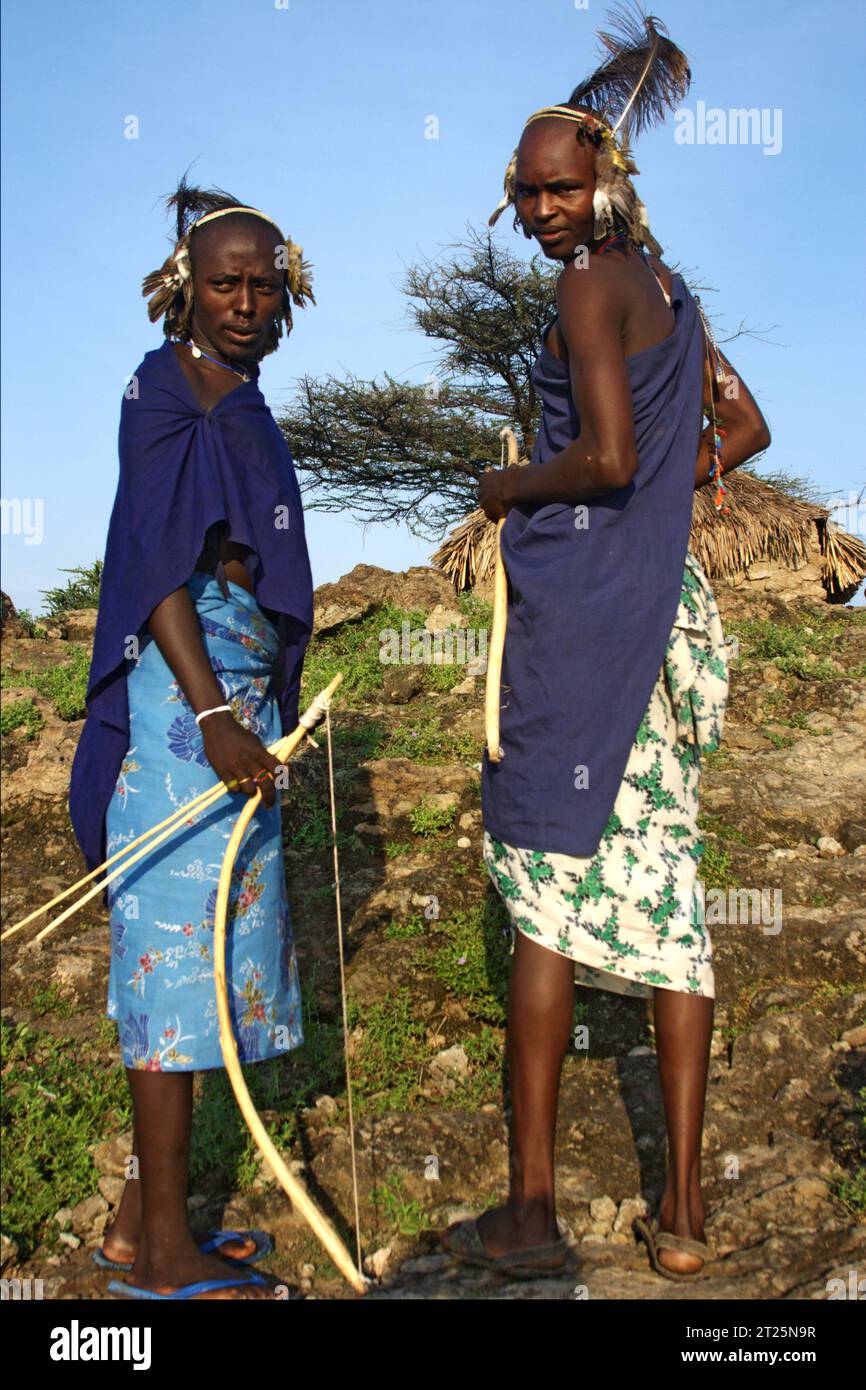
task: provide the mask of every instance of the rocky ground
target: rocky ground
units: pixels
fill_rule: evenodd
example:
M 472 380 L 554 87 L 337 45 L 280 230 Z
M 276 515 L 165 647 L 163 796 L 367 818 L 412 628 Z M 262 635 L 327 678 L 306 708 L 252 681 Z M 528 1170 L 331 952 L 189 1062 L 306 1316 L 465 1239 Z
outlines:
M 374 1298 L 828 1298 L 831 1279 L 866 1275 L 864 1124 L 866 1093 L 866 625 L 864 612 L 716 587 L 726 630 L 741 633 L 722 749 L 704 765 L 705 887 L 782 891 L 782 931 L 744 920 L 711 926 L 718 996 L 702 1158 L 712 1259 L 699 1281 L 682 1285 L 655 1275 L 630 1223 L 660 1193 L 666 1150 L 650 1013 L 641 1001 L 581 990 L 580 1019 L 589 1024 L 590 1048 L 566 1059 L 556 1155 L 561 1216 L 573 1236 L 573 1267 L 561 1279 L 526 1283 L 454 1268 L 438 1249 L 437 1235 L 449 1221 L 502 1200 L 508 1154 L 501 1068 L 506 952 L 503 915 L 482 865 L 478 762 L 483 744 L 483 675 L 460 675 L 450 690 L 413 667 L 383 667 L 373 690 L 357 685 L 334 710 L 343 915 L 346 932 L 362 1244 Z M 108 1279 L 90 1261 L 120 1194 L 129 1132 L 114 1029 L 101 1020 L 109 963 L 104 911 L 96 900 L 40 944 L 29 927 L 5 944 L 3 998 L 6 1145 L 22 1153 L 22 1166 L 6 1163 L 3 1197 L 18 1226 L 4 1225 L 3 1275 L 42 1278 L 46 1296 L 105 1298 Z M 300 759 L 284 807 L 287 876 L 308 1010 L 306 1047 L 280 1064 L 257 1101 L 278 1140 L 351 1246 L 353 1209 L 323 740 Z M 13 922 L 80 875 L 82 865 L 65 813 L 69 770 L 82 721 L 58 718 L 54 701 L 39 691 L 38 673 L 68 664 L 75 645 L 88 649 L 93 615 L 83 610 L 55 624 L 47 636 L 27 637 L 7 618 L 3 646 L 3 707 L 30 700 L 42 716 L 39 729 L 16 728 L 3 739 L 4 923 Z M 264 1267 L 301 1297 L 353 1296 L 278 1187 L 253 1162 L 231 1102 L 212 1081 L 199 1087 L 203 1158 L 193 1165 L 191 1209 L 200 1225 L 267 1227 L 278 1245 Z M 361 565 L 342 581 L 317 590 L 315 644 L 334 669 L 357 664 L 362 635 L 383 602 L 426 615 L 429 629 L 467 620 L 442 575 L 420 568 L 399 576 Z M 39 1152 L 59 1131 L 70 1151 Z

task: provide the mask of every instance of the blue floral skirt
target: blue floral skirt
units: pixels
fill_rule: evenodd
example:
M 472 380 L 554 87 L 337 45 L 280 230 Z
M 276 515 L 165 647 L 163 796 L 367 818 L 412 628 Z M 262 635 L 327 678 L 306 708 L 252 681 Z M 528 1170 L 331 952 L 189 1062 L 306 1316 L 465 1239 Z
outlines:
M 124 1066 L 149 1070 L 195 1071 L 222 1068 L 213 965 L 214 915 L 221 864 L 238 814 L 247 802 L 246 793 L 228 793 L 204 813 L 193 813 L 171 836 L 109 886 L 111 953 L 107 1014 L 118 1023 Z M 278 789 L 273 809 L 259 805 L 238 852 L 230 895 L 227 925 L 227 976 L 231 1014 L 241 1062 L 277 1056 L 302 1044 L 301 998 L 285 880 Z M 130 744 L 106 815 L 107 849 L 109 856 L 217 783 L 193 711 L 154 640 L 145 628 L 140 635 L 139 662 L 129 670 Z M 268 746 L 282 735 L 279 708 L 271 686 L 279 636 L 249 591 L 229 581 L 227 601 L 214 577 L 196 570 L 187 583 L 199 619 L 203 643 L 218 682 L 237 720 Z

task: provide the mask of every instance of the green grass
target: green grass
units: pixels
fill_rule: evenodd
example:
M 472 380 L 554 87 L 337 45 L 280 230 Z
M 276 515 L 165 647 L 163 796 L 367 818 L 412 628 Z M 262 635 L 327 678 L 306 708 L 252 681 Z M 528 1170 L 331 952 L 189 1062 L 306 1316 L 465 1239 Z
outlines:
M 478 1033 L 465 1038 L 460 1042 L 468 1056 L 471 1070 L 469 1076 L 446 1095 L 440 1103 L 449 1108 L 477 1111 L 482 1105 L 496 1100 L 501 1095 L 504 1037 L 485 1025 Z
M 353 1095 L 356 1115 L 417 1108 L 420 1099 L 420 1078 L 430 1054 L 430 1047 L 426 1040 L 426 1026 L 413 1015 L 410 992 L 404 986 L 379 1002 L 362 1009 L 354 998 L 349 1000 L 349 1028 L 363 1031 L 352 1061 Z
M 824 680 L 841 678 L 846 672 L 836 670 L 831 663 L 830 656 L 841 658 L 848 644 L 849 622 L 823 618 L 811 623 L 784 623 L 768 619 L 736 621 L 730 625 L 730 631 L 740 637 L 741 646 L 736 668 L 750 661 L 771 661 L 782 672 L 802 680 Z
M 410 758 L 423 764 L 457 761 L 470 762 L 478 761 L 479 751 L 476 740 L 464 731 L 454 731 L 447 723 L 444 728 L 442 716 L 434 711 L 417 710 L 408 715 L 407 721 L 393 730 L 382 750 L 382 756 L 392 758 Z
M 73 642 L 69 647 L 69 661 L 40 671 L 31 666 L 7 669 L 0 678 L 3 688 L 13 686 L 27 686 L 50 700 L 59 718 L 69 721 L 83 718 L 86 713 L 85 700 L 90 661 L 89 653 L 79 644 Z
M 422 611 L 401 609 L 392 604 L 384 604 L 363 620 L 344 623 L 334 632 L 312 640 L 307 650 L 302 679 L 302 703 L 326 686 L 339 671 L 343 674 L 343 681 L 339 688 L 338 697 L 343 706 L 354 706 L 380 693 L 387 664 L 381 658 L 384 641 L 380 635 L 387 628 L 401 633 L 403 621 L 408 621 L 411 628 L 423 627 L 424 615 Z
M 111 1132 L 124 1129 L 131 1120 L 130 1101 L 125 1074 L 119 1066 L 91 1059 L 81 1044 L 69 1038 L 40 1034 L 23 1023 L 13 1027 L 2 1021 L 2 1055 L 3 1073 L 2 1118 L 4 1161 L 2 1175 L 3 1231 L 17 1242 L 22 1258 L 28 1258 L 42 1241 L 50 1243 L 59 1230 L 51 1221 L 58 1209 L 75 1204 L 95 1191 L 99 1176 L 89 1150 L 92 1144 Z
M 761 730 L 764 737 L 778 749 L 786 748 L 793 746 L 796 741 L 792 735 L 784 735 L 773 732 L 764 726 Z
M 735 760 L 732 752 L 724 748 L 702 752 L 701 757 L 702 768 L 709 771 L 730 769 L 734 764 Z
M 445 807 L 438 806 L 428 797 L 424 797 L 412 811 L 410 815 L 410 823 L 413 833 L 425 837 L 429 837 L 439 835 L 453 826 L 456 813 L 456 803 Z
M 388 841 L 385 845 L 385 856 L 388 860 L 412 854 L 415 849 L 411 842 L 404 842 Z
M 310 785 L 301 783 L 292 787 L 284 795 L 283 804 L 289 808 L 288 827 L 284 830 L 283 841 L 288 848 L 315 851 L 329 850 L 332 845 L 331 813 L 327 793 Z M 359 843 L 358 836 L 343 827 L 349 816 L 348 806 L 337 796 L 336 802 L 337 836 L 338 848 L 357 848 Z
M 862 1087 L 858 1090 L 855 1108 L 860 1120 L 860 1131 L 859 1142 L 851 1145 L 850 1159 L 857 1165 L 853 1172 L 841 1171 L 831 1180 L 830 1187 L 831 1193 L 853 1214 L 861 1215 L 866 1212 L 866 1087 Z
M 506 912 L 498 901 L 487 897 L 482 904 L 466 912 L 459 912 L 436 924 L 436 945 L 431 952 L 430 967 L 450 995 L 457 997 L 472 1016 L 484 1022 L 501 1025 L 505 1022 L 507 986 L 510 963 Z
M 364 1008 L 350 999 L 349 1017 L 350 1029 L 363 1031 L 352 1061 L 352 1075 L 354 1106 L 357 1115 L 378 1114 L 393 1110 L 421 1110 L 431 1107 L 475 1111 L 482 1105 L 496 1099 L 501 1089 L 502 1038 L 488 1026 L 459 1040 L 470 1062 L 469 1075 L 447 1090 L 432 1097 L 424 1095 L 423 1088 L 427 1067 L 441 1045 L 427 1042 L 427 1026 L 413 1014 L 411 993 L 404 987 L 385 1000 Z
M 103 568 L 103 560 L 98 558 L 89 566 L 77 566 L 69 568 L 62 568 L 60 572 L 69 574 L 74 577 L 63 585 L 43 591 L 48 616 L 55 618 L 62 616 L 69 609 L 98 608 Z
M 5 737 L 15 731 L 22 730 L 25 741 L 31 741 L 44 726 L 45 719 L 31 697 L 27 697 L 10 703 L 3 708 L 0 714 L 0 734 Z
M 709 813 L 700 813 L 697 819 L 697 824 L 700 830 L 713 834 L 722 839 L 734 841 L 748 845 L 752 843 L 749 837 L 743 832 L 727 824 L 719 818 Z
M 415 1236 L 430 1228 L 431 1222 L 429 1213 L 425 1211 L 420 1201 L 416 1199 L 410 1200 L 405 1196 L 404 1189 L 405 1181 L 404 1176 L 396 1173 L 388 1176 L 381 1185 L 375 1186 L 372 1191 L 372 1202 L 386 1229 L 404 1235 Z
M 50 1015 L 57 1018 L 67 1018 L 83 1011 L 83 1006 L 63 997 L 56 983 L 52 983 L 35 988 L 30 999 L 30 1009 L 39 1017 Z
M 698 870 L 698 875 L 706 890 L 717 888 L 725 889 L 739 886 L 739 881 L 732 872 L 730 854 L 713 841 L 706 841 Z
M 95 1193 L 99 1176 L 89 1150 L 100 1139 L 123 1131 L 131 1122 L 131 1104 L 125 1073 L 115 1060 L 104 1061 L 105 1054 L 116 1045 L 116 1025 L 102 1016 L 87 1044 L 39 1032 L 26 1025 L 2 1024 L 3 1231 L 16 1241 L 25 1259 L 41 1244 L 56 1240 L 55 1212 Z M 300 1112 L 322 1091 L 339 1091 L 344 1085 L 342 1024 L 320 1020 L 315 1004 L 315 971 L 304 994 L 304 1045 L 285 1056 L 245 1068 L 245 1076 L 256 1106 L 265 1115 L 266 1127 L 279 1148 L 286 1152 L 300 1133 Z M 261 1159 L 247 1130 L 224 1071 L 210 1071 L 197 1078 L 190 1160 L 191 1184 L 247 1191 L 260 1171 Z M 34 1011 L 66 1016 L 53 985 L 33 992 Z
M 425 919 L 419 914 L 415 914 L 406 921 L 391 923 L 385 929 L 384 936 L 389 939 L 409 939 L 424 935 L 427 929 Z
M 353 767 L 361 762 L 381 756 L 381 751 L 387 739 L 387 732 L 383 725 L 373 718 L 355 726 L 340 724 L 339 719 L 332 727 L 332 736 L 335 767 L 349 765 Z M 339 699 L 339 689 L 336 698 Z

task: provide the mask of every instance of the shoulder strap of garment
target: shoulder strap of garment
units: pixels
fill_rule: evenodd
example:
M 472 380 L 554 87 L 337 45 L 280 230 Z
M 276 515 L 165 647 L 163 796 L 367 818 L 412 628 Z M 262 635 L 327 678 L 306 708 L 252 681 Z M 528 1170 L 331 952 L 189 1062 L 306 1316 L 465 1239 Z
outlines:
M 671 309 L 672 305 L 671 298 L 664 286 L 657 272 L 645 255 L 646 263 L 652 271 L 665 298 L 667 306 Z
M 662 279 L 656 269 L 654 265 L 649 265 L 649 267 L 659 282 L 659 288 L 662 292 L 664 296 L 664 302 L 670 310 L 670 296 L 667 292 L 662 283 Z

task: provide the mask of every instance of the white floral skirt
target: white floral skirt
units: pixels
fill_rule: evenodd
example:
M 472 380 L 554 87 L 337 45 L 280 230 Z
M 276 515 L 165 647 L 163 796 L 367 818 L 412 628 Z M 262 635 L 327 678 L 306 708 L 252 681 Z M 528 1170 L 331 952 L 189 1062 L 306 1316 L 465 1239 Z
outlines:
M 728 649 L 713 591 L 696 557 L 688 551 L 679 606 L 659 675 L 632 747 L 617 798 L 595 855 L 585 858 L 513 847 L 484 832 L 483 854 L 488 871 L 510 914 L 513 952 L 515 928 L 543 946 L 573 959 L 576 984 L 646 998 L 658 987 L 714 998 L 711 942 L 703 920 L 702 897 L 696 883 L 704 844 L 697 825 L 702 752 L 720 746 L 728 691 Z

